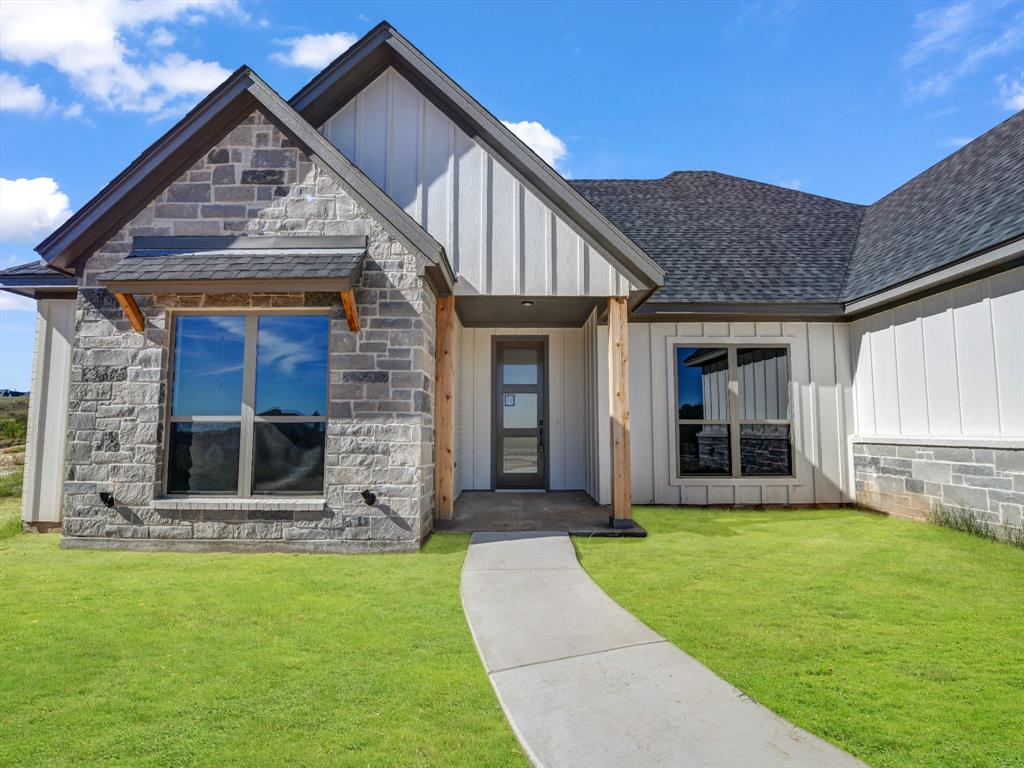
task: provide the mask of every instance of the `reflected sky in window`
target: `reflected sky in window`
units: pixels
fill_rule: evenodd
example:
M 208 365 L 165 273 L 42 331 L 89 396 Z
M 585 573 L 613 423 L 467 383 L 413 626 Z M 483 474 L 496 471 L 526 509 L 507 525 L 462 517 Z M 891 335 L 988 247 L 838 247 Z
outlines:
M 172 407 L 173 414 L 177 416 L 218 415 L 239 415 L 241 410 L 245 328 L 245 318 L 241 316 L 181 316 L 176 319 Z
M 326 408 L 327 368 L 328 360 L 328 317 L 320 315 L 299 316 L 261 316 L 258 321 L 256 392 L 256 413 L 260 415 L 324 415 Z

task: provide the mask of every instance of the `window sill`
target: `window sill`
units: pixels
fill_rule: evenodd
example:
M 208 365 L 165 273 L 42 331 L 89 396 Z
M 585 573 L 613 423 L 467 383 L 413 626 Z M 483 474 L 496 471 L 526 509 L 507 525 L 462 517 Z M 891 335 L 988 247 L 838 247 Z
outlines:
M 318 512 L 323 511 L 327 505 L 324 497 L 236 497 L 214 496 L 168 496 L 155 498 L 150 504 L 153 510 L 170 511 L 212 510 Z

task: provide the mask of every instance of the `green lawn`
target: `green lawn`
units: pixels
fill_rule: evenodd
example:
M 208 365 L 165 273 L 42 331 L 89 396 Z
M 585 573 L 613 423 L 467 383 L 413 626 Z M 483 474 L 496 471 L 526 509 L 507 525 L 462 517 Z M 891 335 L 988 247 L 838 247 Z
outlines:
M 575 539 L 584 567 L 611 596 L 651 626 L 755 699 L 808 730 L 834 742 L 874 766 L 1024 766 L 1024 550 L 930 525 L 853 511 L 713 511 L 637 508 L 636 518 L 651 533 L 648 539 Z
M 131 765 L 526 766 L 526 762 L 502 714 L 473 646 L 461 609 L 457 584 L 469 537 L 452 535 L 434 536 L 420 554 L 367 556 L 211 555 L 60 551 L 55 535 L 28 535 L 0 540 L 0 765 L 36 766 Z
M 22 501 L 20 497 L 4 497 L 0 496 L 0 539 L 4 539 L 18 534 L 21 530 L 21 503 Z

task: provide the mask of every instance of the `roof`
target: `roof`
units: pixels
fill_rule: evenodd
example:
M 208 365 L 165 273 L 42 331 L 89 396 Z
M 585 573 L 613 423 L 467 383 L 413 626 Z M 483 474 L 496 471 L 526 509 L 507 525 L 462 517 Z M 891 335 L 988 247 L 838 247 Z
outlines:
M 339 184 L 362 205 L 378 215 L 382 224 L 390 229 L 408 247 L 423 254 L 430 264 L 427 276 L 442 292 L 450 290 L 454 277 L 443 248 L 427 231 L 358 169 L 249 68 L 243 66 L 235 72 L 59 228 L 36 247 L 36 251 L 53 265 L 66 268 L 95 248 L 133 217 L 161 191 L 254 110 L 258 110 L 334 177 Z
M 870 206 L 862 206 L 713 172 L 683 170 L 655 180 L 575 180 L 571 184 L 666 270 L 666 285 L 647 302 L 651 310 L 674 304 L 816 305 L 823 314 L 842 313 L 844 303 L 867 297 L 1024 236 L 1024 112 L 1018 113 Z
M 31 297 L 62 293 L 77 290 L 77 284 L 74 276 L 54 268 L 42 261 L 37 261 L 16 266 L 0 271 L 0 290 Z
M 715 172 L 676 172 L 655 180 L 575 180 L 570 183 L 628 236 L 661 264 L 666 272 L 665 285 L 647 303 L 708 302 L 837 302 L 848 259 L 853 251 L 864 207 Z
M 662 267 L 623 233 L 558 173 L 454 81 L 393 28 L 385 20 L 368 32 L 296 93 L 289 102 L 311 123 L 319 126 L 386 68 L 393 67 L 418 88 L 439 109 L 470 135 L 490 148 L 497 160 L 547 204 L 565 215 L 570 223 L 599 247 L 616 267 L 635 285 L 649 292 L 661 286 L 665 278 Z
M 870 206 L 865 214 L 842 294 L 844 300 L 857 299 L 1024 235 L 1024 110 L 1011 117 Z
M 366 251 L 365 237 L 140 237 L 135 239 L 132 252 L 112 270 L 101 275 L 99 279 L 109 289 L 120 292 L 173 292 L 183 290 L 210 292 L 266 289 L 266 282 L 273 281 L 274 290 L 295 291 L 338 291 L 352 288 L 361 273 Z

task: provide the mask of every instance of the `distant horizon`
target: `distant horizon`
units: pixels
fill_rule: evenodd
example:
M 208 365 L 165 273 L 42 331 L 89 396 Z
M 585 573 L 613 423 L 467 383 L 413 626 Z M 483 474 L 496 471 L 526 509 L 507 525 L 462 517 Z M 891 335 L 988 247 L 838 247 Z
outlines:
M 248 64 L 286 98 L 384 18 L 567 178 L 661 178 L 675 171 L 711 170 L 861 205 L 875 202 L 1024 107 L 1024 2 L 833 2 L 462 4 L 369 3 L 353 6 L 310 2 L 258 3 L 247 0 L 183 0 L 142 5 L 84 2 L 62 5 L 8 2 L 0 6 L 0 269 L 38 259 L 32 248 L 84 204 L 240 64 Z M 24 391 L 30 387 L 35 326 L 33 301 L 0 292 L 0 387 Z

